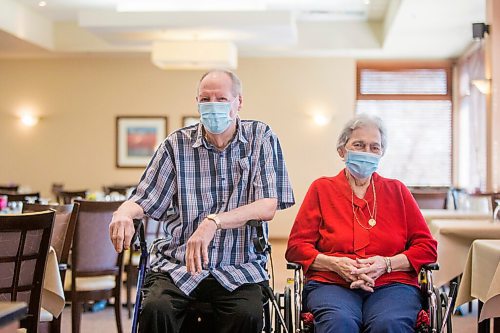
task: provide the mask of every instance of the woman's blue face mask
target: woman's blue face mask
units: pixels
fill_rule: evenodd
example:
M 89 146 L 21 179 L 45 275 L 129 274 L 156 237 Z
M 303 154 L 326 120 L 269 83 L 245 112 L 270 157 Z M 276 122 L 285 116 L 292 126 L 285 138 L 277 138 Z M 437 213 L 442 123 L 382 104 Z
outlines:
M 233 120 L 230 115 L 232 105 L 236 98 L 231 102 L 208 102 L 198 103 L 198 110 L 200 114 L 200 121 L 204 126 L 206 130 L 213 134 L 220 134 L 227 130 Z
M 365 179 L 371 176 L 373 172 L 377 170 L 378 166 L 381 156 L 376 154 L 364 152 L 351 151 L 346 149 L 346 154 L 345 163 L 347 168 L 351 175 L 359 179 Z

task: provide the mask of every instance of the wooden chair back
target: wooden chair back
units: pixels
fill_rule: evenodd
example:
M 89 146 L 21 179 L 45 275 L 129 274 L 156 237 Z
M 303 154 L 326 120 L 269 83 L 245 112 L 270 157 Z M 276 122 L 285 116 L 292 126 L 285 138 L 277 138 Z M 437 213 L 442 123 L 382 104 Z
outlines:
M 86 198 L 87 190 L 78 190 L 76 191 L 59 191 L 57 199 L 60 204 L 68 204 L 72 203 L 72 200 L 77 198 L 84 199 Z
M 420 209 L 447 209 L 448 203 L 448 195 L 451 190 L 447 187 L 409 187 L 410 191 L 417 202 Z
M 21 326 L 27 329 L 28 333 L 37 332 L 41 302 L 41 295 L 46 262 L 55 215 L 55 211 L 44 211 L 35 213 L 4 215 L 0 215 L 0 300 L 7 301 L 22 301 L 28 303 L 28 316 L 21 321 Z
M 12 192 L 14 193 L 18 191 L 19 185 L 0 185 L 0 192 Z
M 48 210 L 53 210 L 56 212 L 55 219 L 51 241 L 51 245 L 54 249 L 57 255 L 58 263 L 63 264 L 67 264 L 68 262 L 69 254 L 76 224 L 76 221 L 79 204 L 55 205 L 48 205 L 32 203 L 27 203 L 23 205 L 23 213 L 28 212 L 36 212 Z
M 122 195 L 126 195 L 129 188 L 134 187 L 133 185 L 112 185 L 108 186 L 103 186 L 103 190 L 106 195 L 108 195 L 113 192 L 116 192 Z
M 109 238 L 109 225 L 113 214 L 124 201 L 101 201 L 75 200 L 79 207 L 72 249 L 72 277 L 81 276 L 116 275 L 122 264 L 122 253 L 117 254 Z
M 11 193 L 7 192 L 5 193 L 0 193 L 0 195 L 6 195 L 9 202 L 26 202 L 28 197 L 33 198 L 31 199 L 37 200 L 41 197 L 39 192 L 25 193 Z

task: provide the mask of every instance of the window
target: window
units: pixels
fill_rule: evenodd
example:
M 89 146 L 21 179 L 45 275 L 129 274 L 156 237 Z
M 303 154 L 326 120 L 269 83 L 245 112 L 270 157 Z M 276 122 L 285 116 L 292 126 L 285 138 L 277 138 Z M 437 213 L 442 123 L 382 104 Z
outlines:
M 449 63 L 429 63 L 417 64 L 399 63 L 393 64 L 371 62 L 367 63 L 358 63 L 357 80 L 357 99 L 356 112 L 379 116 L 384 122 L 387 129 L 388 142 L 384 156 L 381 161 L 379 172 L 385 177 L 399 179 L 408 186 L 451 186 L 452 180 L 452 107 L 450 86 L 451 78 L 451 68 Z

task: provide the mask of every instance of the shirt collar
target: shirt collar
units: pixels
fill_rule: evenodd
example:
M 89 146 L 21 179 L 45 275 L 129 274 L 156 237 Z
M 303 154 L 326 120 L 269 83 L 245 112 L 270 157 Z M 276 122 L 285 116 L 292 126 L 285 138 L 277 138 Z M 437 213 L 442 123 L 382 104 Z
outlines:
M 203 131 L 204 131 L 203 126 L 201 122 L 199 122 L 196 131 L 197 131 L 196 138 L 192 146 L 193 148 L 197 148 L 203 145 L 206 149 L 210 148 L 210 143 L 204 138 Z M 246 138 L 242 129 L 241 123 L 241 119 L 237 115 L 236 124 L 236 132 L 235 139 L 243 143 L 248 143 L 248 140 Z M 233 141 L 234 143 L 234 138 Z

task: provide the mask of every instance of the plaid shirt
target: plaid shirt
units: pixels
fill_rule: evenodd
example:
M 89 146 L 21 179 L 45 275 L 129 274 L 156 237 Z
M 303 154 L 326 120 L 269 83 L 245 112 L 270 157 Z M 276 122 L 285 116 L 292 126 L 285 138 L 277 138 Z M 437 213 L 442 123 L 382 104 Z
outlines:
M 146 214 L 154 219 L 165 221 L 165 237 L 154 241 L 151 251 L 151 267 L 153 271 L 167 272 L 179 288 L 188 296 L 204 278 L 211 274 L 227 289 L 231 291 L 246 283 L 256 283 L 269 279 L 265 268 L 267 260 L 266 254 L 257 253 L 253 244 L 252 238 L 257 237 L 255 227 L 243 226 L 238 228 L 218 230 L 208 248 L 209 265 L 199 275 L 193 276 L 186 271 L 185 257 L 187 241 L 206 216 L 213 213 L 225 212 L 264 198 L 278 198 L 277 209 L 284 209 L 294 205 L 294 198 L 278 139 L 269 127 L 262 122 L 237 119 L 237 130 L 235 138 L 223 151 L 218 151 L 204 138 L 201 124 L 190 126 L 176 131 L 169 135 L 156 152 L 144 173 L 138 186 L 130 198 L 140 205 Z M 268 225 L 264 222 L 264 235 L 268 238 Z

